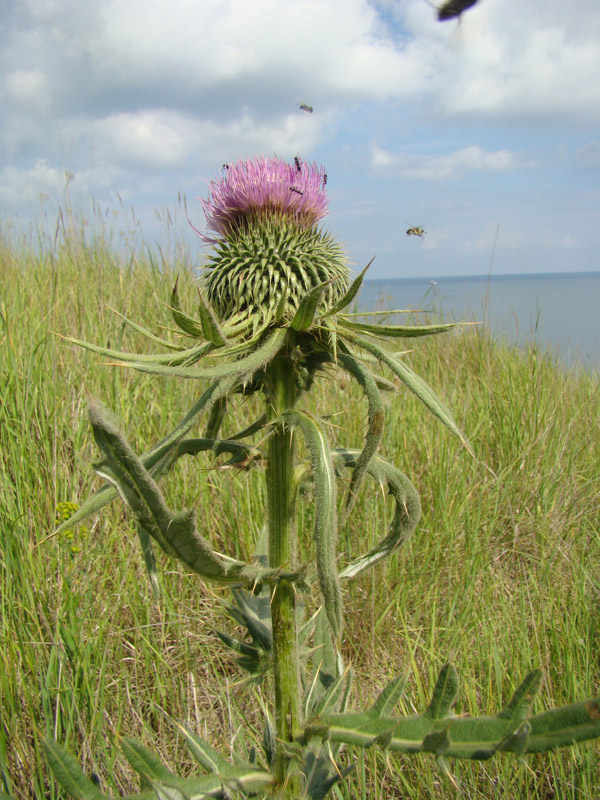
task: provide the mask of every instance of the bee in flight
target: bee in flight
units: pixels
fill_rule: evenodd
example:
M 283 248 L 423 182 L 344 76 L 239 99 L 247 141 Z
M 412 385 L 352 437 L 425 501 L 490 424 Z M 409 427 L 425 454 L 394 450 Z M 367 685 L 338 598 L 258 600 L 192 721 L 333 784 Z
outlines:
M 300 103 L 299 105 L 299 109 L 308 113 L 312 114 L 314 109 L 313 108 L 313 107 L 309 105 L 304 103 Z
M 303 191 L 291 185 L 290 190 L 298 194 L 302 195 L 303 193 Z
M 298 172 L 302 171 L 301 170 L 301 164 L 300 160 L 298 156 L 295 156 L 294 159 L 295 165 Z
M 442 6 L 437 7 L 438 21 L 444 21 L 458 17 L 459 19 L 464 11 L 473 6 L 479 1 L 477 0 L 447 0 Z
M 406 236 L 417 236 L 422 239 L 423 239 L 426 232 L 423 228 L 419 227 L 409 227 L 406 232 Z

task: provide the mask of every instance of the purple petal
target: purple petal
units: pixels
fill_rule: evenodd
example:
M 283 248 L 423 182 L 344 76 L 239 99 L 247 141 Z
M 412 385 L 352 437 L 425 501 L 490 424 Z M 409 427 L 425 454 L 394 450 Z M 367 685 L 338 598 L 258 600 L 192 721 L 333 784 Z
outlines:
M 261 157 L 224 166 L 224 175 L 221 179 L 211 181 L 209 198 L 202 201 L 208 229 L 221 237 L 227 236 L 256 219 L 280 218 L 294 221 L 302 228 L 312 227 L 327 214 L 328 198 L 325 189 L 327 177 L 323 168 L 314 163 L 298 162 L 300 169 L 296 163 L 290 164 L 278 157 Z M 218 239 L 202 236 L 208 242 L 214 242 Z

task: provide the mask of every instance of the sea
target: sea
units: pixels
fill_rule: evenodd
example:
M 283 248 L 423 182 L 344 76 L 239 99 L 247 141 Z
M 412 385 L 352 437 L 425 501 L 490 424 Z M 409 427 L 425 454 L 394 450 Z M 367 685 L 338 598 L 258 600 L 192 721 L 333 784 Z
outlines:
M 358 295 L 356 309 L 360 311 L 411 310 L 426 313 L 385 317 L 386 324 L 406 324 L 406 320 L 480 321 L 488 327 L 493 336 L 499 340 L 525 348 L 534 345 L 548 352 L 567 368 L 581 368 L 596 372 L 600 371 L 600 272 L 570 272 L 563 273 L 365 280 Z

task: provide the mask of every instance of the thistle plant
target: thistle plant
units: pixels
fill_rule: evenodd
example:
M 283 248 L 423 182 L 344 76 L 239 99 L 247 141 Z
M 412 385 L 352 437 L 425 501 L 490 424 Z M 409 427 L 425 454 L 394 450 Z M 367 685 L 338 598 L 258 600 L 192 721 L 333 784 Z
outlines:
M 193 732 L 172 719 L 202 769 L 197 777 L 178 777 L 135 740 L 122 739 L 124 754 L 140 776 L 140 798 L 226 798 L 231 794 L 320 799 L 353 768 L 345 749 L 377 746 L 405 754 L 432 753 L 443 768 L 451 758 L 486 759 L 501 751 L 523 756 L 600 736 L 600 697 L 531 716 L 531 708 L 542 677 L 537 669 L 526 677 L 508 704 L 494 716 L 458 717 L 451 712 L 458 690 L 458 677 L 451 663 L 443 668 L 423 713 L 401 717 L 392 713 L 403 692 L 404 678 L 392 680 L 369 709 L 349 712 L 353 676 L 341 657 L 344 614 L 342 585 L 394 554 L 416 530 L 421 512 L 419 496 L 407 476 L 378 454 L 385 422 L 382 392 L 407 389 L 470 450 L 450 412 L 386 340 L 442 334 L 457 324 L 390 326 L 364 322 L 368 315 L 349 313 L 367 269 L 352 280 L 341 245 L 318 225 L 327 213 L 326 174 L 318 165 L 269 157 L 227 165 L 221 178 L 212 182 L 204 208 L 208 233 L 201 236 L 212 248 L 200 287 L 197 317 L 183 310 L 176 283 L 169 300 L 173 320 L 191 345 L 161 339 L 132 322 L 134 328 L 167 349 L 163 355 L 135 355 L 71 339 L 120 365 L 151 374 L 203 381 L 203 392 L 175 429 L 143 455 L 137 456 L 110 413 L 94 403 L 89 416 L 102 457 L 95 470 L 107 483 L 57 530 L 76 524 L 120 495 L 133 514 L 148 572 L 156 586 L 155 544 L 205 580 L 232 589 L 228 613 L 248 634 L 241 639 L 222 632 L 220 638 L 235 654 L 240 668 L 272 690 L 272 705 L 265 723 L 262 756 L 244 756 L 233 765 Z M 172 511 L 157 483 L 181 457 L 205 451 L 227 456 L 226 464 L 243 469 L 264 467 L 267 499 L 265 536 L 256 542 L 255 556 L 247 562 L 214 550 L 193 510 Z M 310 413 L 308 399 L 319 374 L 343 372 L 357 383 L 367 402 L 368 421 L 361 449 L 332 448 L 330 421 Z M 354 503 L 366 480 L 373 480 L 396 504 L 388 531 L 373 548 L 344 559 L 338 549 L 338 528 L 351 525 Z M 72 796 L 94 800 L 108 796 L 87 778 L 60 744 L 48 741 L 45 752 L 57 778 Z M 243 431 L 224 439 L 219 434 L 234 396 L 258 395 L 262 411 Z M 303 501 L 314 505 L 314 531 L 299 531 L 296 507 Z M 204 436 L 193 439 L 190 431 L 204 417 Z M 308 542 L 311 556 L 302 561 L 300 543 Z M 315 596 L 316 608 L 305 614 Z

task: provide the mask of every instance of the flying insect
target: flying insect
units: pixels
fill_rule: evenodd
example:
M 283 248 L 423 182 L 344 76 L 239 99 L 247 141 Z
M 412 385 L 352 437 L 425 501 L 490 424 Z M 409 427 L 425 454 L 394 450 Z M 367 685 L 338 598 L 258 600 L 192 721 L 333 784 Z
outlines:
M 444 21 L 456 18 L 460 19 L 462 13 L 476 4 L 479 0 L 445 0 L 447 1 L 437 8 L 438 21 Z
M 406 232 L 406 236 L 417 236 L 422 239 L 423 239 L 426 232 L 423 228 L 414 226 L 408 228 Z
M 304 103 L 300 103 L 299 105 L 299 109 L 307 113 L 308 113 L 312 114 L 314 109 L 313 108 L 313 107 L 309 105 Z

